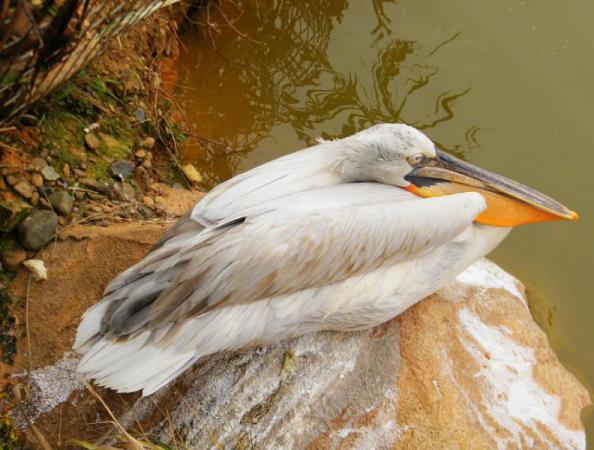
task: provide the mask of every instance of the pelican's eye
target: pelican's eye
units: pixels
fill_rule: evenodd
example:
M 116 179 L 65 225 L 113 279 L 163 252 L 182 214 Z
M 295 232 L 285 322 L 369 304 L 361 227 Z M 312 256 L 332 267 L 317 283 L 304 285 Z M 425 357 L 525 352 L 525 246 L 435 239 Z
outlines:
M 407 158 L 407 162 L 412 166 L 414 166 L 422 162 L 424 158 L 424 155 L 420 154 L 417 154 L 410 156 Z

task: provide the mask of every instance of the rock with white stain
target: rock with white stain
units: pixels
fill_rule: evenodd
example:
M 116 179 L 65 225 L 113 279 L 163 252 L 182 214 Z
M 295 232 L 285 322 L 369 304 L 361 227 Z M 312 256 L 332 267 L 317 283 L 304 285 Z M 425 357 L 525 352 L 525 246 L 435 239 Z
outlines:
M 586 389 L 558 362 L 543 333 L 531 319 L 521 283 L 493 264 L 483 259 L 468 269 L 447 286 L 385 325 L 355 333 L 325 332 L 288 340 L 271 346 L 215 355 L 200 361 L 173 383 L 146 399 L 134 394 L 121 396 L 106 390 L 98 390 L 123 425 L 131 430 L 141 427 L 151 436 L 163 442 L 184 442 L 184 448 L 324 449 L 329 448 L 381 449 L 386 448 L 586 448 L 585 437 L 579 411 L 591 402 Z M 30 312 L 34 370 L 30 389 L 35 393 L 12 413 L 22 427 L 28 426 L 25 417 L 34 422 L 51 443 L 75 437 L 108 444 L 112 429 L 105 411 L 84 389 L 75 374 L 73 356 L 68 353 L 80 314 L 98 297 L 111 276 L 139 259 L 163 230 L 162 226 L 130 224 L 105 228 L 75 227 L 68 229 L 69 238 L 42 252 L 54 282 L 30 285 Z M 14 285 L 17 299 L 26 293 L 26 278 L 21 274 Z M 24 355 L 16 367 L 30 363 Z

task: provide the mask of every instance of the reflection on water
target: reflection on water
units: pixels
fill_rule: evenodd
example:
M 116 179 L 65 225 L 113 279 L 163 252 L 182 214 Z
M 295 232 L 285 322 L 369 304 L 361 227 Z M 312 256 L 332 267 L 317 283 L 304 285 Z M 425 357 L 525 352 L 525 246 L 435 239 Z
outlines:
M 200 139 L 195 139 L 185 148 L 183 158 L 196 164 L 205 176 L 207 188 L 253 166 L 313 143 L 316 137 L 334 138 L 351 134 L 375 123 L 402 121 L 422 129 L 442 147 L 488 169 L 499 172 L 549 194 L 581 213 L 579 223 L 552 223 L 518 228 L 490 257 L 528 284 L 533 314 L 545 330 L 558 356 L 588 387 L 594 386 L 594 281 L 592 273 L 594 249 L 592 191 L 594 92 L 594 26 L 594 3 L 590 0 L 489 1 L 443 0 L 380 0 L 370 1 L 324 0 L 222 1 L 197 15 L 198 26 L 188 31 L 184 39 L 185 49 L 178 66 L 184 112 Z M 587 414 L 588 440 L 594 442 L 594 418 Z
M 199 14 L 197 22 L 203 25 L 189 32 L 185 41 L 188 50 L 181 64 L 183 83 L 191 88 L 185 108 L 191 122 L 196 125 L 196 134 L 210 138 L 186 147 L 186 158 L 200 163 L 210 185 L 232 176 L 241 165 L 244 158 L 270 136 L 272 128 L 284 125 L 290 126 L 298 143 L 295 148 L 311 145 L 316 137 L 332 138 L 345 136 L 379 122 L 404 122 L 426 131 L 454 118 L 454 104 L 468 93 L 471 88 L 453 90 L 443 87 L 432 93 L 429 114 L 418 115 L 408 107 L 432 81 L 439 71 L 439 67 L 428 62 L 427 57 L 438 52 L 455 38 L 455 33 L 425 48 L 413 40 L 399 39 L 395 36 L 384 7 L 387 1 L 377 0 L 369 4 L 366 17 L 361 17 L 362 25 L 369 30 L 365 52 L 333 58 L 332 41 L 345 18 L 348 1 L 282 1 L 278 0 L 264 6 L 254 2 L 243 3 L 238 7 L 231 3 L 213 4 Z M 449 151 L 460 154 L 475 145 L 477 128 L 470 126 L 462 134 L 439 144 Z

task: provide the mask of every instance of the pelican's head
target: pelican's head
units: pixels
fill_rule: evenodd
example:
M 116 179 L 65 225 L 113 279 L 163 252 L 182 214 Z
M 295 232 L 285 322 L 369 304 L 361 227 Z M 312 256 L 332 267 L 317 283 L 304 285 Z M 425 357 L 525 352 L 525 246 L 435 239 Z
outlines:
M 379 124 L 346 139 L 347 145 L 342 147 L 345 155 L 339 167 L 347 181 L 375 181 L 400 187 L 421 197 L 433 197 L 469 191 L 481 192 L 487 203 L 487 209 L 476 218 L 478 223 L 495 226 L 513 226 L 530 223 L 557 220 L 577 220 L 577 214 L 553 199 L 535 190 L 502 176 L 479 168 L 437 149 L 429 138 L 415 128 L 401 124 Z

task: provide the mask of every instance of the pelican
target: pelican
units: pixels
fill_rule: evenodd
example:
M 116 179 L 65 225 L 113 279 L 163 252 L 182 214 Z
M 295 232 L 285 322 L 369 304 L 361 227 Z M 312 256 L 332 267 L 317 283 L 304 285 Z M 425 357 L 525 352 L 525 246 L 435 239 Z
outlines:
M 113 279 L 105 290 L 103 299 L 84 313 L 73 348 L 82 355 L 77 369 L 99 385 L 123 392 L 141 391 L 145 397 L 169 383 L 201 357 L 220 351 L 273 343 L 283 339 L 323 330 L 353 331 L 372 327 L 390 320 L 444 285 L 468 266 L 495 248 L 516 225 L 560 219 L 576 220 L 577 214 L 554 200 L 519 183 L 478 168 L 435 148 L 431 140 L 417 129 L 401 124 L 380 124 L 346 138 L 332 141 L 319 141 L 318 145 L 281 157 L 239 175 L 217 186 L 158 241 L 145 258 Z

